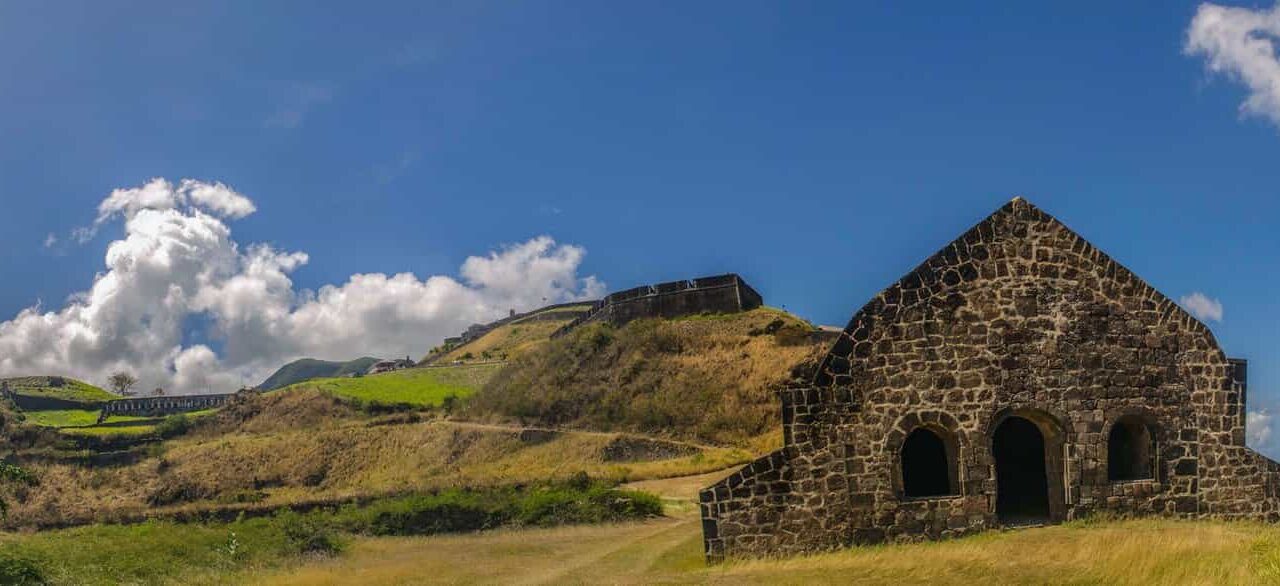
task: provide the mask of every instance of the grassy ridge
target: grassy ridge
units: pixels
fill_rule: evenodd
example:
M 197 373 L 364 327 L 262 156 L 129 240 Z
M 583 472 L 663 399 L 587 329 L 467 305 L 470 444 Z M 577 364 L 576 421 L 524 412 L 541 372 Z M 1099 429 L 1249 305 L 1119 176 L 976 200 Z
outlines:
M 90 403 L 107 401 L 121 398 L 120 396 L 79 380 L 63 377 L 55 377 L 39 376 L 2 379 L 0 383 L 6 383 L 15 394 L 23 396 L 55 399 Z
M 339 378 L 353 374 L 364 374 L 378 359 L 370 357 L 365 357 L 346 362 L 335 362 L 312 359 L 301 359 L 290 363 L 280 368 L 257 388 L 263 390 L 273 390 L 308 380 L 319 378 Z
M 516 322 L 500 326 L 468 344 L 462 345 L 447 351 L 444 355 L 436 360 L 436 364 L 462 363 L 495 360 L 510 360 L 532 352 L 547 342 L 552 333 L 578 316 L 589 303 L 577 306 L 558 308 L 535 314 L 540 319 L 535 319 L 531 316 Z M 424 360 L 432 356 L 428 355 Z
M 588 324 L 508 363 L 468 404 L 466 414 L 475 418 L 504 417 L 544 425 L 674 436 L 712 442 L 742 445 L 778 428 L 778 402 L 772 391 L 789 380 L 794 370 L 817 359 L 826 348 L 807 323 L 778 309 L 763 308 L 739 314 L 696 316 L 672 320 L 644 319 L 616 329 L 606 324 Z
M 450 367 L 428 368 L 417 368 L 355 378 L 329 378 L 312 380 L 280 389 L 284 391 L 313 388 L 341 397 L 358 401 L 388 405 L 405 405 L 417 407 L 437 407 L 442 405 L 448 396 L 459 398 L 469 397 L 488 381 L 501 365 L 491 364 Z

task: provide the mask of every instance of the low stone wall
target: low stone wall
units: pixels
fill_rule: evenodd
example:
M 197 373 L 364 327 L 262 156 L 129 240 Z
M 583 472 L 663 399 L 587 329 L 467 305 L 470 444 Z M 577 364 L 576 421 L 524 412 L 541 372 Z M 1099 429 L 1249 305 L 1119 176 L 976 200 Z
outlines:
M 581 324 L 596 321 L 606 321 L 618 327 L 635 319 L 654 317 L 671 318 L 702 313 L 734 313 L 754 309 L 763 305 L 763 298 L 736 273 L 716 276 L 642 286 L 611 294 L 593 306 L 589 313 L 580 317 L 552 334 L 552 338 L 562 336 Z

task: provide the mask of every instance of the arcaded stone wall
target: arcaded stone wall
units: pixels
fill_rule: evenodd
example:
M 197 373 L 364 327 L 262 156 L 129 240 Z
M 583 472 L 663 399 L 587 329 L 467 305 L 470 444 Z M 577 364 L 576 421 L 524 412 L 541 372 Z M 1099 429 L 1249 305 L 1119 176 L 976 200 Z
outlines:
M 870 301 L 855 315 L 808 387 L 781 392 L 785 448 L 701 493 L 708 557 L 804 552 L 852 544 L 950 537 L 996 526 L 997 483 L 991 435 L 1007 417 L 1021 417 L 1036 425 L 1044 439 L 1050 521 L 1065 520 L 1093 511 L 1194 516 L 1273 518 L 1277 512 L 1278 466 L 1244 447 L 1244 366 L 1225 357 L 1207 327 L 1053 218 L 1017 198 Z M 954 452 L 953 495 L 910 499 L 903 494 L 900 452 L 906 436 L 922 426 L 949 440 Z M 1154 474 L 1148 480 L 1112 481 L 1107 477 L 1108 439 L 1111 426 L 1124 415 L 1142 421 L 1153 434 Z
M 233 394 L 211 394 L 207 395 L 181 395 L 131 398 L 109 401 L 103 404 L 102 413 L 104 418 L 109 415 L 165 415 L 213 408 L 222 406 Z

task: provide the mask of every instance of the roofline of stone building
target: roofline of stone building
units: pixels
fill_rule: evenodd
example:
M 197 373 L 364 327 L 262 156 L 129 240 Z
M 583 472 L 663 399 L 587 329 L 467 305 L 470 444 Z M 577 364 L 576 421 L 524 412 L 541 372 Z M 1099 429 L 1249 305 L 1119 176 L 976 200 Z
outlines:
M 1153 301 L 1160 307 L 1163 322 L 1175 317 L 1192 331 L 1207 336 L 1212 347 L 1223 360 L 1227 358 L 1210 328 L 1171 299 L 1055 217 L 1042 210 L 1021 196 L 1016 196 L 916 266 L 899 279 L 875 295 L 852 316 L 839 339 L 833 343 L 811 377 L 812 385 L 830 385 L 833 381 L 824 379 L 825 372 L 835 354 L 835 349 L 842 344 L 852 344 L 859 327 L 870 327 L 873 316 L 887 303 L 886 299 L 890 294 L 907 289 L 917 289 L 941 282 L 941 276 L 933 273 L 933 267 L 949 267 L 948 255 L 968 256 L 967 243 L 974 241 L 984 230 L 994 235 L 993 225 L 998 217 L 1019 214 L 1057 225 L 1075 239 L 1072 249 L 1083 255 L 1090 256 L 1099 267 L 1105 267 L 1104 277 L 1108 276 L 1119 284 L 1127 281 L 1139 287 L 1144 297 Z M 916 281 L 919 286 L 905 287 L 912 281 Z

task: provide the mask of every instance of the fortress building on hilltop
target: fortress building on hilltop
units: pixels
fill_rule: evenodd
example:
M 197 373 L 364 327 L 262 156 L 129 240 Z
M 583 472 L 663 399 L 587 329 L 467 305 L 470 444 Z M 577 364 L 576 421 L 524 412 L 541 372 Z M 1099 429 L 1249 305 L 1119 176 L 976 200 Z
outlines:
M 581 324 L 597 321 L 606 321 L 618 327 L 635 319 L 648 317 L 669 318 L 706 313 L 733 313 L 752 310 L 763 305 L 763 298 L 737 274 L 721 275 L 642 286 L 614 293 L 595 303 L 588 312 L 552 334 L 552 338 L 561 336 Z
M 1245 446 L 1246 363 L 1226 357 L 1208 327 L 1054 218 L 1017 197 L 869 301 L 853 317 L 807 385 L 780 391 L 784 446 L 699 493 L 707 559 L 809 552 L 861 544 L 945 538 L 1002 526 L 1059 522 L 1095 512 L 1280 521 L 1280 466 Z

